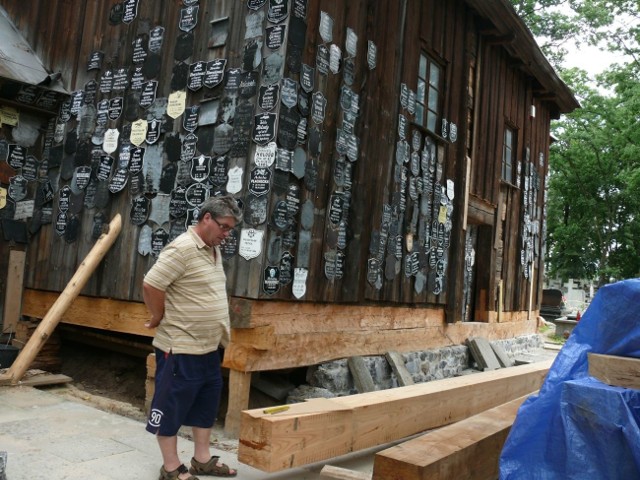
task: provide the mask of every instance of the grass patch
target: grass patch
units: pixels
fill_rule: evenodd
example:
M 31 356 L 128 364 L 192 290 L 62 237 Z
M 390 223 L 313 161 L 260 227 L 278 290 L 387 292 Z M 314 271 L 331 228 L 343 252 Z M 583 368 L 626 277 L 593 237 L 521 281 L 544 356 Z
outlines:
M 565 344 L 567 340 L 563 336 L 557 335 L 552 335 L 548 337 L 550 341 L 550 342 L 558 344 Z

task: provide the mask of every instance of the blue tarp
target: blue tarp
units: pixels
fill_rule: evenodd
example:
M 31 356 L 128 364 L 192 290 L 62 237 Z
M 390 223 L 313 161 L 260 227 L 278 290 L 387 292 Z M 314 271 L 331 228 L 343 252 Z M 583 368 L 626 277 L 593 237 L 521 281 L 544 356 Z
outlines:
M 640 390 L 606 386 L 588 375 L 587 352 L 640 358 L 640 278 L 620 282 L 600 288 L 587 310 L 556 358 L 538 395 L 529 397 L 521 406 L 501 454 L 500 463 L 500 480 L 585 480 L 640 479 Z

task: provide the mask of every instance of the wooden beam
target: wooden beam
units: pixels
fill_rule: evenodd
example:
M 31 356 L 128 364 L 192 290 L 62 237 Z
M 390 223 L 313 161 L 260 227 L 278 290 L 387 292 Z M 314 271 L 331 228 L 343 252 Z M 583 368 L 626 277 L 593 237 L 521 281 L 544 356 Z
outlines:
M 121 230 L 122 223 L 120 214 L 116 214 L 109 224 L 108 232 L 102 234 L 84 259 L 63 291 L 38 326 L 33 334 L 5 375 L 0 376 L 0 384 L 17 384 L 20 380 L 38 353 L 60 321 L 62 316 L 82 290 L 97 266 L 113 244 Z
M 358 392 L 362 393 L 375 391 L 375 385 L 371 374 L 368 369 L 363 357 L 358 356 L 348 358 L 348 368 L 354 380 L 354 384 Z
M 386 480 L 399 477 L 404 480 L 443 480 L 458 479 L 495 480 L 499 475 L 499 457 L 518 410 L 527 395 L 439 429 L 377 453 L 374 458 L 373 480 Z
M 401 354 L 395 351 L 390 351 L 385 354 L 386 358 L 398 380 L 399 386 L 413 385 L 414 383 L 413 379 L 411 375 L 408 371 L 403 360 Z
M 273 472 L 304 465 L 397 440 L 418 433 L 458 421 L 539 389 L 552 363 L 550 361 L 480 373 L 473 375 L 446 379 L 381 391 L 328 399 L 315 399 L 302 404 L 291 404 L 286 412 L 270 416 L 259 409 L 242 411 L 238 456 L 239 461 L 264 471 Z M 319 406 L 316 411 L 311 410 L 315 405 Z M 317 404 L 313 400 L 323 400 Z
M 240 432 L 241 418 L 241 412 L 249 407 L 249 400 L 252 374 L 241 372 L 234 370 L 230 370 L 229 375 L 229 384 L 228 407 L 224 427 L 225 435 L 231 438 L 238 438 Z
M 144 327 L 144 323 L 148 321 L 149 315 L 148 311 L 143 303 L 110 299 L 106 298 L 85 296 L 78 296 L 72 304 L 62 316 L 61 322 L 66 324 L 75 325 L 110 331 L 150 337 L 154 335 L 154 331 Z M 58 293 L 25 288 L 22 315 L 42 319 L 58 298 Z
M 16 325 L 20 317 L 20 313 L 22 304 L 24 275 L 24 270 L 26 258 L 26 251 L 13 249 L 9 252 L 9 258 L 4 305 L 2 332 L 7 333 L 15 332 Z
M 640 359 L 636 358 L 607 355 L 591 353 L 588 353 L 588 368 L 589 374 L 604 383 L 615 386 L 634 389 L 640 389 Z
M 329 465 L 325 465 L 322 469 L 320 473 L 320 477 L 325 478 L 330 478 L 340 480 L 371 480 L 371 474 L 346 469 Z

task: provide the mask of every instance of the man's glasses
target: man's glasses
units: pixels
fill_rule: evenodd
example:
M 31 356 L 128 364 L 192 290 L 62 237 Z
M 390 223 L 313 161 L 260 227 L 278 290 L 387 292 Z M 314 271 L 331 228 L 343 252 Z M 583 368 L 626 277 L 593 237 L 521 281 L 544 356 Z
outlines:
M 229 232 L 233 230 L 235 228 L 225 224 L 221 224 L 216 218 L 212 217 L 211 217 L 213 220 L 223 232 Z

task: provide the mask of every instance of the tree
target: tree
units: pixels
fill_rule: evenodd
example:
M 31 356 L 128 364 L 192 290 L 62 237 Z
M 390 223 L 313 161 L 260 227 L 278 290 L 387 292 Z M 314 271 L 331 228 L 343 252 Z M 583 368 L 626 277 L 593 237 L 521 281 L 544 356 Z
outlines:
M 552 125 L 554 136 L 557 140 L 550 149 L 550 175 L 547 206 L 547 266 L 551 275 L 566 278 L 597 278 L 600 285 L 616 279 L 640 276 L 640 107 L 640 4 L 634 0 L 549 0 L 545 1 L 511 0 L 515 8 L 536 36 L 543 39 L 543 48 L 583 106 Z M 563 44 L 566 35 L 578 35 L 575 42 L 600 46 L 609 50 L 624 53 L 630 61 L 622 65 L 615 65 L 592 82 L 583 70 L 562 68 L 560 63 L 564 55 Z

